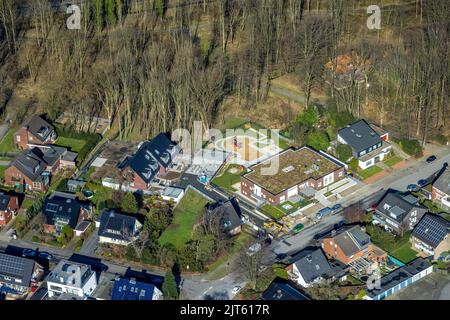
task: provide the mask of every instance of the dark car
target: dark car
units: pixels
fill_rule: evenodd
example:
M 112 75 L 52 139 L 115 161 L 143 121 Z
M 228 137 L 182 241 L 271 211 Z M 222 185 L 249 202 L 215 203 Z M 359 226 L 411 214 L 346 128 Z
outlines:
M 410 191 L 416 191 L 420 188 L 415 184 L 410 184 L 407 186 L 407 190 Z
M 52 260 L 53 256 L 50 253 L 46 252 L 40 252 L 39 254 L 39 258 L 50 260 Z
M 425 186 L 428 182 L 426 179 L 421 179 L 416 183 L 421 187 Z
M 31 249 L 24 249 L 22 253 L 22 257 L 35 257 L 37 253 L 35 250 Z
M 434 155 L 432 155 L 430 156 L 426 159 L 427 164 L 428 163 L 430 163 L 436 160 L 436 156 Z
M 342 210 L 342 205 L 340 204 L 336 204 L 331 208 L 333 211 L 333 213 L 335 213 L 341 210 Z
M 448 162 L 446 162 L 443 164 L 443 168 L 447 168 L 448 166 Z

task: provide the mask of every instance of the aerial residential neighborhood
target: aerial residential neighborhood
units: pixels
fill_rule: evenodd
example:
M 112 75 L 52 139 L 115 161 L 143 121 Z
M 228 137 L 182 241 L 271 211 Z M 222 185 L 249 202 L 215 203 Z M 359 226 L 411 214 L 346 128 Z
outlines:
M 257 1 L 130 1 L 106 0 L 56 1 L 0 0 L 0 301 L 56 300 L 89 301 L 217 300 L 254 301 L 264 306 L 283 299 L 298 304 L 316 300 L 450 300 L 450 137 L 448 21 L 450 6 L 444 1 L 396 1 L 373 4 L 382 14 L 381 27 L 370 27 L 366 2 L 261 0 Z M 77 23 L 77 14 L 79 9 L 83 22 Z

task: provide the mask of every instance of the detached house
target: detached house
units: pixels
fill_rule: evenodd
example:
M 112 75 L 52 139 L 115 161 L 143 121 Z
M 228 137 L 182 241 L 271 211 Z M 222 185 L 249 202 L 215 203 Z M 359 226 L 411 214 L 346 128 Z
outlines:
M 377 130 L 379 134 L 364 120 L 360 120 L 338 131 L 337 139 L 339 143 L 349 145 L 352 149 L 353 157 L 359 160 L 359 167 L 366 169 L 374 165 L 378 162 L 383 161 L 384 157 L 391 152 L 391 145 L 388 141 L 388 134 Z
M 290 265 L 287 268 L 290 280 L 305 288 L 310 286 L 321 282 L 325 279 L 330 277 L 332 268 L 326 258 L 322 250 L 320 248 L 315 250 L 303 250 L 291 259 L 295 261 Z
M 105 209 L 102 213 L 98 221 L 96 221 L 96 226 L 100 229 L 98 230 L 99 240 L 100 243 L 109 243 L 119 245 L 123 245 L 127 246 L 138 238 L 140 229 L 142 228 L 142 224 L 133 216 L 130 216 L 118 213 L 118 212 L 112 209 Z
M 21 297 L 29 293 L 31 288 L 38 285 L 44 274 L 43 267 L 34 261 L 33 260 L 2 253 L 0 253 L 0 293 L 5 293 L 8 295 L 15 297 Z
M 410 193 L 403 194 L 389 189 L 377 205 L 376 210 L 373 216 L 373 225 L 379 225 L 385 229 L 397 235 L 401 235 L 405 232 L 412 230 L 427 211 L 427 209 L 419 204 L 419 200 Z
M 13 217 L 15 213 L 17 213 L 20 207 L 19 205 L 19 201 L 17 196 L 14 196 L 8 195 L 2 192 L 0 192 L 0 227 L 5 226 L 10 222 Z
M 447 167 L 445 170 L 434 182 L 432 186 L 432 199 L 439 203 L 444 209 L 450 210 L 450 169 Z
M 83 298 L 91 296 L 97 286 L 97 278 L 95 273 L 91 268 L 91 266 L 70 261 L 61 260 L 51 272 L 46 279 L 47 280 L 48 296 L 51 298 L 55 297 L 56 298 L 65 294 L 69 294 Z
M 57 137 L 56 133 L 53 126 L 39 116 L 38 115 L 34 115 L 18 130 L 14 134 L 14 143 L 22 149 L 26 149 L 30 148 L 30 145 L 47 145 L 52 144 L 56 141 Z
M 75 160 L 78 154 L 68 151 L 67 148 L 54 146 L 40 146 L 20 152 L 5 171 L 5 184 L 9 186 L 23 186 L 26 191 L 39 191 L 43 192 L 47 190 L 50 180 L 50 176 L 62 169 L 75 167 Z
M 178 155 L 181 148 L 170 141 L 166 134 L 161 133 L 152 140 L 141 143 L 136 153 L 132 156 L 126 158 L 118 167 L 122 172 L 131 174 L 129 189 L 134 190 L 145 190 L 149 188 L 154 178 L 166 174 L 173 161 Z
M 411 235 L 412 248 L 426 257 L 431 256 L 435 260 L 440 260 L 442 253 L 450 254 L 450 222 L 440 216 L 432 214 L 425 214 L 414 229 Z
M 76 229 L 78 225 L 90 217 L 91 209 L 89 205 L 82 204 L 77 200 L 76 195 L 62 192 L 55 192 L 44 200 L 43 213 L 45 218 L 44 231 L 50 233 L 59 234 L 65 225 L 69 225 L 72 229 Z
M 234 198 L 225 202 L 221 201 L 211 204 L 207 205 L 207 213 L 211 215 L 219 218 L 224 232 L 225 232 L 231 236 L 238 235 L 241 231 L 241 227 L 243 223 L 241 210 L 237 200 Z
M 120 278 L 115 279 L 114 284 L 112 291 L 111 300 L 163 300 L 163 293 L 155 285 L 143 282 L 138 281 L 134 279 L 128 279 L 120 277 Z
M 387 258 L 387 254 L 382 250 L 371 243 L 370 237 L 361 226 L 355 225 L 357 226 L 349 226 L 337 232 L 332 231 L 330 235 L 326 236 L 322 239 L 322 248 L 329 260 L 330 259 L 334 259 L 352 267 L 358 271 L 363 265 L 369 266 L 365 261 L 381 261 Z

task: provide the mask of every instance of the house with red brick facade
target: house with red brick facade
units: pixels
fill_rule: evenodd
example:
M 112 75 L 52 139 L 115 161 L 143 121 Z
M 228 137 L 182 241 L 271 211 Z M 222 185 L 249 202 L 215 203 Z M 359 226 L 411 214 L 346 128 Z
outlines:
M 10 186 L 23 186 L 25 191 L 38 191 L 43 192 L 47 190 L 50 180 L 50 176 L 59 170 L 65 168 L 71 168 L 75 167 L 75 161 L 77 154 L 67 150 L 67 148 L 54 146 L 42 146 L 24 150 L 14 159 L 4 173 L 5 179 L 5 185 Z
M 381 261 L 387 259 L 387 254 L 382 250 L 371 243 L 370 237 L 361 226 L 357 225 L 353 226 L 348 226 L 338 231 L 333 231 L 328 235 L 322 238 L 321 243 L 322 248 L 328 259 L 335 259 L 347 265 L 350 265 L 361 259 L 365 259 L 373 261 Z
M 442 207 L 447 210 L 450 210 L 450 169 L 447 167 L 445 170 L 434 182 L 432 186 L 432 199 L 438 203 Z
M 55 130 L 53 126 L 38 115 L 34 115 L 26 121 L 19 130 L 14 133 L 14 142 L 19 148 L 23 149 L 27 149 L 32 148 L 32 145 L 48 145 L 52 144 L 56 141 L 57 137 Z
M 180 151 L 180 147 L 172 142 L 166 134 L 162 133 L 149 141 L 145 141 L 140 144 L 135 154 L 127 157 L 118 165 L 118 169 L 122 172 L 123 176 L 127 177 L 128 184 L 125 188 L 132 191 L 139 190 L 147 190 L 150 186 L 154 178 L 163 176 L 167 173 L 169 168 L 173 161 L 178 155 Z M 103 185 L 108 186 L 114 185 L 108 180 L 112 180 L 109 178 L 103 180 Z
M 257 203 L 266 202 L 271 205 L 277 205 L 301 194 L 310 194 L 327 186 L 343 178 L 346 165 L 342 162 L 322 151 L 317 151 L 307 145 L 297 149 L 291 148 L 285 150 L 264 161 L 250 167 L 248 172 L 241 176 L 241 194 L 247 198 Z M 267 172 L 267 168 L 274 165 L 279 167 L 271 173 Z
M 2 192 L 0 192 L 0 227 L 5 226 L 11 221 L 15 213 L 17 213 L 20 207 L 18 197 L 16 196 L 9 195 Z

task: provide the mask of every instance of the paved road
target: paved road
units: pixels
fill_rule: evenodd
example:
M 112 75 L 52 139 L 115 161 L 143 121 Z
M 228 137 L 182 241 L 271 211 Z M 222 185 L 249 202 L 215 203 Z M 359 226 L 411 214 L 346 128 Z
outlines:
M 235 286 L 245 287 L 246 282 L 244 279 L 240 278 L 234 274 L 229 274 L 218 280 L 211 281 L 203 277 L 199 277 L 185 278 L 183 284 L 181 298 L 189 300 L 231 300 L 236 295 L 231 292 Z
M 411 183 L 417 183 L 417 180 L 429 177 L 441 169 L 444 162 L 450 162 L 450 147 L 444 147 L 437 154 L 438 158 L 435 162 L 428 164 L 422 159 L 416 162 L 411 163 L 411 166 L 398 171 L 394 171 L 390 175 L 379 181 L 373 184 L 362 187 L 359 191 L 341 199 L 340 202 L 344 208 L 359 202 L 365 210 L 378 201 L 385 191 L 389 188 L 400 190 L 406 190 L 406 186 Z M 304 230 L 300 233 L 294 236 L 290 235 L 281 238 L 280 240 L 274 241 L 273 248 L 274 255 L 279 254 L 289 254 L 294 253 L 312 244 L 312 240 L 315 235 L 331 229 L 337 223 L 342 219 L 342 215 L 333 215 L 325 218 L 317 224 Z

